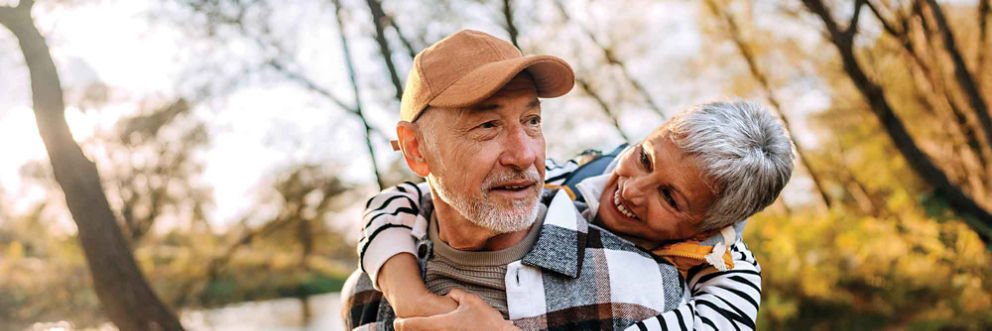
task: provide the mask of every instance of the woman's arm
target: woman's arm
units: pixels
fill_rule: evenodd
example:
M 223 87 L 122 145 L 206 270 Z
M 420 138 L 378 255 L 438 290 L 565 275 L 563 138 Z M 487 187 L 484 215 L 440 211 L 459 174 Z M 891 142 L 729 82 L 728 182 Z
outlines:
M 690 270 L 687 278 L 692 297 L 689 301 L 676 309 L 639 322 L 626 329 L 631 330 L 754 330 L 761 298 L 761 285 L 760 266 L 744 243 L 738 239 L 730 248 L 734 258 L 734 268 L 726 271 L 719 271 L 712 267 L 703 267 Z
M 406 182 L 385 190 L 370 198 L 366 204 L 363 216 L 363 225 L 360 238 L 357 247 L 360 268 L 369 276 L 375 288 L 379 290 L 378 274 L 384 264 L 392 257 L 398 254 L 407 253 L 416 257 L 415 242 L 411 233 L 420 211 L 421 204 L 420 199 L 424 192 L 430 192 L 427 184 L 423 183 L 418 186 L 410 182 Z M 420 275 L 415 269 L 414 275 Z
M 364 223 L 358 246 L 359 263 L 362 271 L 369 275 L 375 288 L 379 289 L 379 283 L 378 274 L 385 263 L 392 257 L 398 254 L 405 253 L 416 256 L 415 243 L 411 236 L 411 231 L 421 206 L 420 197 L 431 192 L 427 183 L 414 184 L 410 182 L 405 182 L 381 192 L 368 200 L 363 218 Z M 586 155 L 580 155 L 575 158 L 562 163 L 556 161 L 548 158 L 545 165 L 545 176 L 547 184 L 561 184 L 579 165 L 579 161 Z
M 363 216 L 364 222 L 358 246 L 359 265 L 372 281 L 373 287 L 381 291 L 400 317 L 432 315 L 451 311 L 456 307 L 454 301 L 447 297 L 438 296 L 428 291 L 420 276 L 416 255 L 415 242 L 411 233 L 422 206 L 419 198 L 430 191 L 427 183 L 415 184 L 407 182 L 385 190 L 368 200 Z M 575 159 L 560 163 L 547 158 L 545 168 L 545 176 L 549 184 L 561 183 L 577 168 L 581 155 Z
M 435 295 L 427 289 L 420 275 L 418 264 L 415 254 L 415 243 L 411 232 L 421 209 L 420 196 L 429 190 L 426 184 L 417 185 L 407 182 L 383 191 L 367 201 L 363 219 L 364 223 L 358 247 L 361 268 L 369 277 L 374 287 L 381 291 L 394 310 L 398 317 L 426 316 L 450 312 L 456 308 L 456 303 L 449 298 Z
M 383 265 L 378 275 L 378 283 L 383 295 L 396 313 L 397 317 L 403 318 L 419 316 L 431 316 L 451 312 L 457 308 L 457 303 L 448 296 L 438 296 L 428 290 L 424 282 L 419 276 L 418 264 L 416 258 L 409 254 L 400 253 L 390 258 Z

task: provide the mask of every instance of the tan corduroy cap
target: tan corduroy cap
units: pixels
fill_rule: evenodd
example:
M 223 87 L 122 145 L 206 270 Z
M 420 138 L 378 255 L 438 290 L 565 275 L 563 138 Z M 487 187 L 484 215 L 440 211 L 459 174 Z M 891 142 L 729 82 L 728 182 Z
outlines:
M 463 30 L 445 38 L 417 54 L 402 97 L 400 117 L 402 121 L 414 121 L 428 106 L 445 107 L 465 107 L 481 102 L 494 94 L 521 71 L 527 70 L 534 79 L 539 97 L 548 98 L 561 96 L 570 91 L 574 84 L 574 74 L 569 65 L 562 59 L 552 56 L 522 56 L 521 52 L 510 43 L 482 32 L 471 30 Z

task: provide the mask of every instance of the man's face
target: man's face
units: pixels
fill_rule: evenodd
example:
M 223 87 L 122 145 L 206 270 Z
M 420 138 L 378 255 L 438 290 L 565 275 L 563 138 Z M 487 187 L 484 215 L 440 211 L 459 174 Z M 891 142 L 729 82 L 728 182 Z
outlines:
M 698 224 L 715 198 L 714 193 L 695 160 L 684 152 L 670 139 L 668 130 L 663 128 L 654 132 L 641 143 L 628 152 L 622 155 L 617 167 L 611 175 L 600 201 L 598 215 L 605 225 L 613 231 L 655 241 L 682 240 L 698 234 Z
M 538 199 L 544 182 L 545 142 L 541 127 L 541 110 L 534 82 L 526 75 L 518 75 L 493 96 L 473 106 L 459 109 L 429 109 L 430 130 L 422 130 L 426 140 L 430 141 L 425 158 L 430 170 L 428 180 L 440 198 L 435 200 L 435 204 L 447 204 L 471 222 L 499 233 L 518 231 L 528 228 L 536 217 Z

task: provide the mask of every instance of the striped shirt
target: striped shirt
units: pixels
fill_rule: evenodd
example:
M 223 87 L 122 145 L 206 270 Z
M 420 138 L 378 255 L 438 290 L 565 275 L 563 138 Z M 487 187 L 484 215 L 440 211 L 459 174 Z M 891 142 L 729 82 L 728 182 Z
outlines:
M 760 266 L 739 236 L 731 248 L 734 265 L 730 270 L 719 271 L 711 267 L 699 267 L 689 270 L 686 278 L 691 296 L 689 302 L 676 309 L 636 323 L 629 329 L 666 330 L 683 330 L 692 329 L 703 330 L 720 329 L 749 330 L 754 329 L 760 302 L 761 287 Z M 418 250 L 410 234 L 422 229 L 414 229 L 413 225 L 422 202 L 420 198 L 428 190 L 426 184 L 417 185 L 410 183 L 404 183 L 383 192 L 370 199 L 366 205 L 365 222 L 358 248 L 360 267 L 374 279 L 385 260 L 396 254 L 405 252 L 418 256 Z M 577 158 L 561 163 L 549 159 L 546 165 L 546 183 L 562 185 L 583 163 Z M 579 158 L 589 158 L 587 153 Z M 587 220 L 592 215 L 585 213 Z M 613 168 L 612 163 L 606 172 Z M 369 284 L 372 288 L 378 284 Z
M 505 279 L 506 298 L 508 317 L 519 328 L 531 330 L 558 329 L 623 329 L 688 304 L 689 291 L 677 269 L 666 261 L 653 257 L 630 242 L 587 222 L 578 212 L 565 192 L 545 190 L 541 202 L 548 207 L 537 240 L 532 249 L 521 259 L 508 264 Z M 395 316 L 391 307 L 373 287 L 369 276 L 358 269 L 346 282 L 342 292 L 344 320 L 350 329 L 390 329 Z M 402 224 L 411 229 L 406 236 L 415 238 L 417 256 L 423 271 L 431 253 L 430 240 L 425 234 L 432 207 L 430 195 L 421 196 L 420 212 L 411 224 Z

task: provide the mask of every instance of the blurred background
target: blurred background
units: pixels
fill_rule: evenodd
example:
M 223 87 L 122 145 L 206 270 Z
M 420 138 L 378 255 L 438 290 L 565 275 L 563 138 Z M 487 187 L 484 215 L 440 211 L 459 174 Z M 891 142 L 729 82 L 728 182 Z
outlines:
M 763 268 L 763 294 L 758 325 L 759 329 L 989 329 L 992 325 L 992 272 L 988 242 L 992 234 L 992 93 L 990 1 L 668 0 L 293 0 L 71 0 L 49 1 L 0 0 L 0 283 L 0 329 L 126 329 L 152 321 L 169 330 L 181 324 L 188 329 L 341 329 L 337 290 L 356 265 L 355 246 L 364 200 L 382 188 L 416 178 L 390 148 L 404 82 L 415 53 L 446 35 L 469 27 L 512 41 L 527 54 L 552 54 L 566 59 L 576 71 L 576 87 L 567 96 L 544 101 L 544 125 L 549 157 L 564 160 L 588 148 L 610 150 L 622 142 L 639 140 L 674 113 L 693 104 L 725 98 L 747 98 L 762 102 L 786 120 L 800 157 L 793 178 L 778 201 L 750 221 L 744 237 Z

